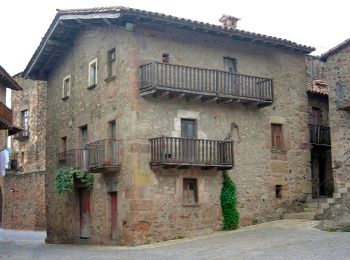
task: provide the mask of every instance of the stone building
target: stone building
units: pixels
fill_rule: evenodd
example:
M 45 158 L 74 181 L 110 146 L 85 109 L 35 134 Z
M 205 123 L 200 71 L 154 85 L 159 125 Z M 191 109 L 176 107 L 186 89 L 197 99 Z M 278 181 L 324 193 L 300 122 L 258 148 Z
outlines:
M 0 151 L 3 151 L 7 146 L 7 139 L 8 135 L 13 135 L 21 131 L 21 129 L 13 124 L 13 112 L 10 108 L 6 106 L 6 89 L 8 88 L 17 91 L 22 89 L 18 84 L 7 72 L 4 68 L 0 66 Z M 7 185 L 7 176 L 3 177 L 3 173 L 0 173 L 0 225 L 3 226 L 7 219 L 6 209 L 8 204 L 7 204 L 11 197 L 14 189 L 11 189 L 11 186 Z
M 350 216 L 350 207 L 349 203 L 350 191 L 350 165 L 349 161 L 350 155 L 350 142 L 349 138 L 350 130 L 350 72 L 350 38 L 342 43 L 329 50 L 321 56 L 321 60 L 326 64 L 327 70 L 327 81 L 329 85 L 329 115 L 331 131 L 332 153 L 332 158 L 335 192 L 333 198 L 329 200 L 328 208 L 325 213 L 325 219 L 334 221 L 339 224 L 344 223 L 350 224 L 349 218 Z
M 220 19 L 224 26 L 212 25 L 157 13 L 121 7 L 88 9 L 59 10 L 24 72 L 24 77 L 47 81 L 47 136 L 46 169 L 47 243 L 93 243 L 134 245 L 184 236 L 198 235 L 220 229 L 222 225 L 220 198 L 222 183 L 222 170 L 228 170 L 238 187 L 238 203 L 242 226 L 281 218 L 284 213 L 293 209 L 295 204 L 311 199 L 312 191 L 310 160 L 308 97 L 306 91 L 305 55 L 315 49 L 286 40 L 236 29 L 237 19 L 228 15 Z M 94 173 L 95 178 L 92 193 L 77 183 L 74 193 L 59 195 L 55 189 L 54 180 L 56 169 L 66 166 L 78 167 Z
M 46 226 L 45 213 L 45 181 L 46 119 L 46 83 L 42 81 L 35 81 L 22 78 L 21 74 L 17 74 L 13 78 L 24 90 L 20 92 L 12 92 L 11 99 L 11 103 L 13 111 L 13 120 L 15 124 L 21 126 L 22 131 L 12 136 L 11 145 L 12 150 L 11 155 L 12 166 L 5 177 L 7 186 L 15 191 L 8 198 L 4 207 L 4 216 L 3 227 L 13 229 L 45 230 Z
M 326 66 L 318 57 L 308 56 L 306 58 L 306 70 L 308 78 L 310 82 L 306 85 L 308 95 L 309 115 L 310 145 L 312 145 L 311 154 L 312 188 L 312 198 L 317 199 L 321 197 L 325 198 L 333 196 L 334 185 L 332 169 L 331 148 L 331 142 L 329 122 L 328 88 L 328 84 L 326 80 Z

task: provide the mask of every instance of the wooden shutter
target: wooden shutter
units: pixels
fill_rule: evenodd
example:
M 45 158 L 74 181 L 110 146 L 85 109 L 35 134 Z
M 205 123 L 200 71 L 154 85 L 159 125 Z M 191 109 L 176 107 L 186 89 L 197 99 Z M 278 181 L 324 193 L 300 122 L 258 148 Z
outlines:
M 271 125 L 272 139 L 272 148 L 281 149 L 282 147 L 282 125 L 278 124 L 273 124 Z

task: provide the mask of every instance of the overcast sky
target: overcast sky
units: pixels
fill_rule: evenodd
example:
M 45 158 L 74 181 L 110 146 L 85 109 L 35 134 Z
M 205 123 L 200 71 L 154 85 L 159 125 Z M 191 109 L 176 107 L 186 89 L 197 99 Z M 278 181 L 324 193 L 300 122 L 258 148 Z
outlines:
M 1 34 L 0 47 L 0 63 L 11 75 L 23 71 L 40 42 L 56 13 L 56 8 L 83 8 L 101 6 L 119 6 L 119 5 L 153 11 L 215 24 L 219 24 L 218 20 L 222 14 L 232 15 L 241 19 L 237 28 L 259 33 L 283 38 L 315 47 L 317 51 L 313 54 L 320 54 L 350 37 L 350 17 L 349 12 L 350 2 L 337 0 L 328 1 L 322 0 L 291 0 L 287 1 L 279 0 L 202 0 L 198 1 L 190 0 L 121 0 L 117 1 L 107 0 L 93 1 L 89 0 L 3 0 L 1 4 L 0 15 Z

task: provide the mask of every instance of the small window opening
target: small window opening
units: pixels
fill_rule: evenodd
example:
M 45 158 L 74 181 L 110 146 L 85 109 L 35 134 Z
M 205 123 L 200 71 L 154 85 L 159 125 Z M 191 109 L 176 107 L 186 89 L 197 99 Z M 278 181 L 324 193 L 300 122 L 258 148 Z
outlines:
M 277 199 L 281 199 L 282 197 L 282 185 L 276 185 L 275 187 L 275 191 L 276 197 Z
M 282 125 L 280 124 L 271 124 L 271 130 L 272 144 L 272 148 L 275 149 L 282 149 L 283 144 L 282 141 Z
M 112 49 L 107 52 L 107 71 L 108 77 L 111 77 L 115 75 L 115 59 L 116 61 L 115 52 L 115 48 Z
M 162 62 L 165 63 L 169 63 L 169 54 L 165 53 L 163 53 L 162 56 Z
M 193 204 L 198 203 L 197 184 L 197 179 L 188 178 L 184 178 L 183 181 L 183 202 L 187 204 Z

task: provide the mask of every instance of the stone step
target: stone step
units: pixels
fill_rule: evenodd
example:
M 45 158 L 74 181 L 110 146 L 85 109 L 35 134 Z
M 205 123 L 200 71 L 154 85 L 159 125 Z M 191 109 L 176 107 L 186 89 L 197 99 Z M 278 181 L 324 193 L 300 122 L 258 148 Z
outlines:
M 342 198 L 341 197 L 341 193 L 334 193 L 333 196 L 333 198 L 338 199 Z
M 322 209 L 318 209 L 316 212 L 316 214 L 324 214 L 324 209 L 320 208 Z
M 295 213 L 285 214 L 284 217 L 286 219 L 307 219 L 314 220 L 315 214 L 315 212 L 301 212 L 299 213 Z
M 334 198 L 328 198 L 327 201 L 328 204 L 333 204 L 334 202 Z
M 350 188 L 350 182 L 346 183 L 345 182 L 345 187 L 348 188 Z
M 316 212 L 317 210 L 317 208 L 313 208 L 305 207 L 304 210 L 304 212 Z
M 348 192 L 348 188 L 340 188 L 338 191 L 338 192 L 343 194 Z
M 327 208 L 329 206 L 327 202 L 317 203 L 319 202 L 312 202 L 307 204 L 306 203 L 306 208 L 311 208 L 315 209 L 320 208 L 325 208 L 323 207 Z

